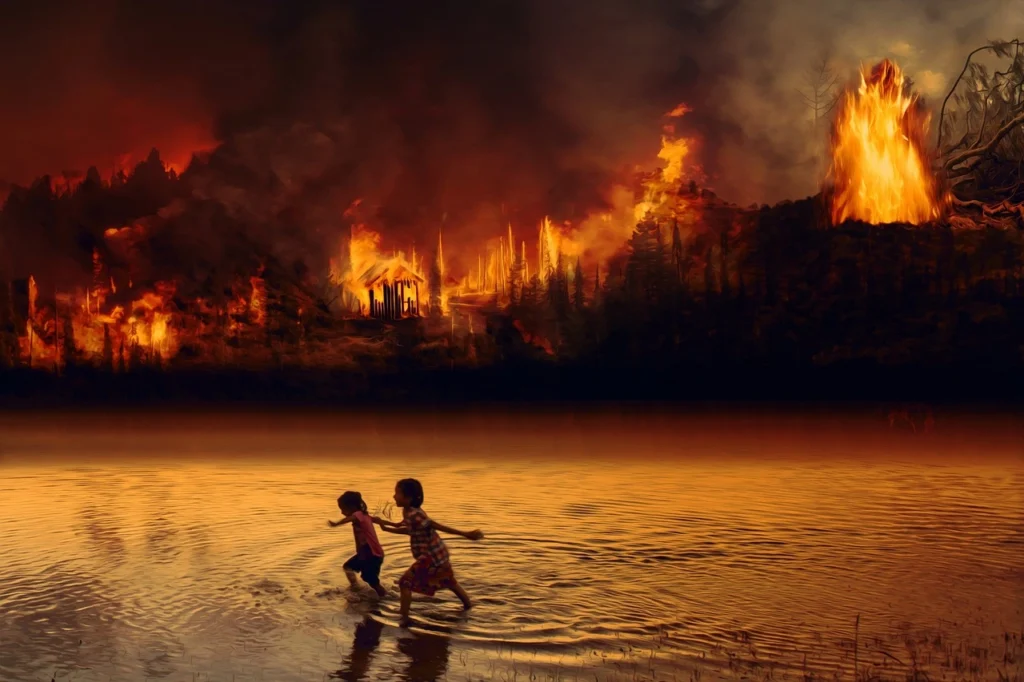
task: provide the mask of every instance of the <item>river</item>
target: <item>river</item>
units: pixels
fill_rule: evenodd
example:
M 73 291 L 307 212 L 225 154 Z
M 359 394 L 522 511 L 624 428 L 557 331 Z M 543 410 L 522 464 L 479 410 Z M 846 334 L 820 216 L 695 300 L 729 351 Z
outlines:
M 1024 668 L 1024 456 L 1015 419 L 937 420 L 929 433 L 891 425 L 878 414 L 844 417 L 585 415 L 319 415 L 288 419 L 272 416 L 140 415 L 5 416 L 0 432 L 0 680 L 15 682 L 34 680 L 437 680 L 844 679 L 949 680 L 1021 679 Z M 397 629 L 397 598 L 376 602 L 368 589 L 349 591 L 340 564 L 353 553 L 351 530 L 327 528 L 342 490 L 359 490 L 373 508 L 384 509 L 397 479 L 410 475 L 424 482 L 426 512 L 448 526 L 485 531 L 485 540 L 448 539 L 456 573 L 477 604 L 464 615 L 452 594 L 413 601 L 413 628 Z M 411 561 L 407 538 L 381 533 L 386 556 L 382 579 L 389 588 Z

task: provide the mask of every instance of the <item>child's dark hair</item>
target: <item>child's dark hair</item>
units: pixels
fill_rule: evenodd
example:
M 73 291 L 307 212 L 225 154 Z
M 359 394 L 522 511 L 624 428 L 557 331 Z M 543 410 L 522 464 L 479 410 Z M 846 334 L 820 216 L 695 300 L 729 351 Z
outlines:
M 396 486 L 402 493 L 405 497 L 409 499 L 411 506 L 416 507 L 421 507 L 424 501 L 424 493 L 422 485 L 418 480 L 410 478 L 398 480 Z
M 355 511 L 360 511 L 367 513 L 367 507 L 359 492 L 351 491 L 345 491 L 338 499 L 338 505 L 341 510 L 349 509 Z

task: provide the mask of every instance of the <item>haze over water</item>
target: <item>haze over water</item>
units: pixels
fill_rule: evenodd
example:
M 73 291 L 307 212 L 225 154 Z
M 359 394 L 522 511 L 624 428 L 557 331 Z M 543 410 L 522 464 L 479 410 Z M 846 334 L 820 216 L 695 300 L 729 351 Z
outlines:
M 932 434 L 890 427 L 883 415 L 645 417 L 610 413 L 598 415 L 515 415 L 181 416 L 4 417 L 0 428 L 0 680 L 314 680 L 556 679 L 752 679 L 853 678 L 855 625 L 860 674 L 904 681 L 916 665 L 932 679 L 996 680 L 1021 674 L 1024 661 L 1024 456 L 1016 420 L 938 417 Z M 418 476 L 426 489 L 425 511 L 445 524 L 488 534 L 480 543 L 447 538 L 456 572 L 478 606 L 463 616 L 453 595 L 413 602 L 413 630 L 396 629 L 397 598 L 376 604 L 366 589 L 351 594 L 340 566 L 354 551 L 351 530 L 327 528 L 340 492 L 359 489 L 372 507 L 389 500 L 397 478 Z M 389 587 L 412 561 L 406 538 L 380 533 L 387 555 L 381 579 Z

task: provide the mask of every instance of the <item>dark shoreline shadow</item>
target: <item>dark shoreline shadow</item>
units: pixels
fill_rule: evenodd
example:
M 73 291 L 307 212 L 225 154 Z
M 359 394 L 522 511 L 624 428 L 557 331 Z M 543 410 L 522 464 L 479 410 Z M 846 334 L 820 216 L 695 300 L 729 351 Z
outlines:
M 446 676 L 450 653 L 450 643 L 447 637 L 419 634 L 399 638 L 397 642 L 398 650 L 410 658 L 400 678 L 407 682 L 436 682 Z M 344 680 L 346 682 L 358 682 L 374 678 L 367 676 L 380 643 L 384 625 L 367 615 L 355 628 L 351 650 L 343 662 L 343 668 L 328 675 L 330 679 Z
M 450 641 L 447 637 L 432 635 L 416 634 L 410 637 L 398 639 L 398 649 L 409 657 L 409 661 L 401 679 L 407 682 L 436 682 L 446 677 L 450 653 Z
M 342 669 L 329 674 L 330 679 L 339 679 L 348 682 L 357 682 L 367 679 L 367 673 L 380 643 L 380 638 L 384 626 L 367 615 L 355 628 L 352 645 L 349 655 L 345 658 Z

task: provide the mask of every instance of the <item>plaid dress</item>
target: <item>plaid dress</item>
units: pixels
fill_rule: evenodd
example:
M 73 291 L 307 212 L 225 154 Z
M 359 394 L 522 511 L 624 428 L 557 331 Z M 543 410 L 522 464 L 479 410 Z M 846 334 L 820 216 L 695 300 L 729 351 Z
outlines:
M 419 508 L 412 507 L 405 510 L 403 525 L 409 529 L 411 549 L 415 562 L 399 580 L 399 585 L 421 594 L 432 596 L 438 589 L 450 587 L 454 579 L 447 547 L 441 539 L 427 515 Z

